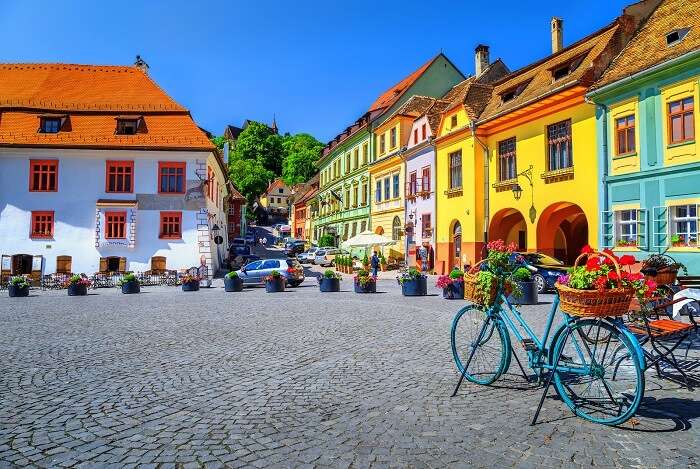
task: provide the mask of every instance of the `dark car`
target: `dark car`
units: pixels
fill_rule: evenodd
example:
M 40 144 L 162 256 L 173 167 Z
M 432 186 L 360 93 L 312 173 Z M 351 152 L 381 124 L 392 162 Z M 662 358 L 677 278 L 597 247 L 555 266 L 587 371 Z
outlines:
M 289 240 L 285 245 L 285 255 L 289 257 L 294 257 L 302 253 L 306 250 L 306 244 L 304 241 L 296 240 Z
M 548 255 L 540 253 L 527 252 L 529 253 L 517 253 L 523 256 L 526 266 L 531 270 L 533 279 L 537 286 L 538 293 L 542 293 L 554 289 L 554 285 L 560 275 L 566 274 L 570 267 L 565 265 L 563 262 Z
M 229 265 L 232 270 L 238 270 L 243 266 L 249 263 L 260 259 L 260 257 L 251 253 L 250 245 L 232 245 L 229 251 Z

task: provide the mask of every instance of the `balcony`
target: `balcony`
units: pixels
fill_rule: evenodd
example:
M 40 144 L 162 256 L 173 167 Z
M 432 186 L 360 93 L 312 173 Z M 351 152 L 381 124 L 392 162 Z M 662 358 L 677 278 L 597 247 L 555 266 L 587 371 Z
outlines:
M 408 200 L 414 200 L 418 197 L 426 198 L 430 196 L 431 190 L 429 177 L 423 177 L 425 178 L 411 180 L 405 183 L 405 198 Z

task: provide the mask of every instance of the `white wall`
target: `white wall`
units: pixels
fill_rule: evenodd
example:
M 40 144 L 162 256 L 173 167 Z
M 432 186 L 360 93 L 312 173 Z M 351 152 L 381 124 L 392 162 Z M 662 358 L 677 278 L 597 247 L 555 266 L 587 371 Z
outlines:
M 431 170 L 430 175 L 431 180 L 430 193 L 428 197 L 418 196 L 413 200 L 406 200 L 405 209 L 406 207 L 405 219 L 409 221 L 409 215 L 413 213 L 414 231 L 414 240 L 416 245 L 420 245 L 424 241 L 428 241 L 435 247 L 435 230 L 436 224 L 435 201 L 435 188 L 436 178 L 434 161 L 435 159 L 434 147 L 427 147 L 425 153 L 416 155 L 407 160 L 406 167 L 406 180 L 408 181 L 412 172 L 416 172 L 419 180 L 422 174 L 422 167 L 430 166 Z M 422 214 L 431 214 L 431 224 L 433 228 L 433 233 L 431 237 L 426 239 L 422 239 L 422 229 L 421 220 Z

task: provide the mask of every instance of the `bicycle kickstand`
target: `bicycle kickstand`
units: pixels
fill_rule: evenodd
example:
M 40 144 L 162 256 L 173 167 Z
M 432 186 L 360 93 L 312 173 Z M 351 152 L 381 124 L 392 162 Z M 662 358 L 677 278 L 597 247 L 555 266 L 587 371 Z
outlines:
M 543 392 L 536 411 L 530 426 L 534 426 L 535 425 L 540 412 L 552 381 L 555 371 L 559 363 L 561 357 L 562 351 L 562 347 L 558 351 L 554 361 L 554 366 L 549 372 Z
M 511 351 L 512 355 L 515 359 L 518 366 L 520 370 L 522 375 L 528 384 L 529 383 L 531 382 L 530 378 L 526 373 L 513 347 L 511 347 Z

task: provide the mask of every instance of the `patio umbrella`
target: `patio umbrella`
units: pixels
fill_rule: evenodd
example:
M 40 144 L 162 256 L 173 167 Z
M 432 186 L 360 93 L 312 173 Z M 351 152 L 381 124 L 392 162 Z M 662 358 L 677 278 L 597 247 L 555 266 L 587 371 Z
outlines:
M 341 243 L 341 247 L 348 250 L 352 248 L 366 248 L 374 246 L 386 246 L 396 244 L 397 241 L 395 241 L 368 230 L 362 232 L 355 236 Z

